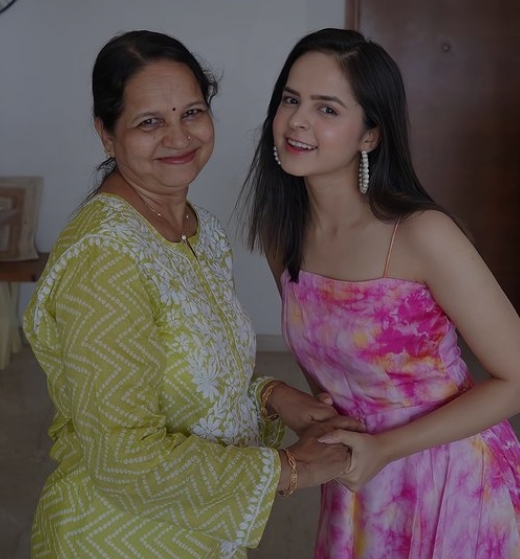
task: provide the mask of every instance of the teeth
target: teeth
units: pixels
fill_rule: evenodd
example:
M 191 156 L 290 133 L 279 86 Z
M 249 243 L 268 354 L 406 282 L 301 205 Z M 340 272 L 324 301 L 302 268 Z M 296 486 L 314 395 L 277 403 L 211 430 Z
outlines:
M 290 139 L 287 139 L 287 142 L 291 145 L 295 147 L 303 149 L 310 150 L 316 149 L 314 146 Z

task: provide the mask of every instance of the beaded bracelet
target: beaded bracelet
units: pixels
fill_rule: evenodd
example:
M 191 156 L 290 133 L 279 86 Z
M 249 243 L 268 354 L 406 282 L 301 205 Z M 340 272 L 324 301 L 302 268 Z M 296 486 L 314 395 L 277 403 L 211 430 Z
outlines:
M 274 420 L 279 418 L 279 414 L 269 414 L 267 410 L 267 403 L 270 396 L 276 386 L 287 384 L 282 381 L 278 380 L 274 380 L 267 384 L 262 393 L 261 398 L 261 403 L 260 412 L 264 419 Z
M 278 494 L 282 496 L 289 496 L 293 494 L 297 488 L 298 476 L 296 462 L 294 455 L 289 450 L 285 449 L 280 450 L 285 453 L 288 463 L 291 469 L 290 479 L 289 486 L 287 491 L 279 490 Z

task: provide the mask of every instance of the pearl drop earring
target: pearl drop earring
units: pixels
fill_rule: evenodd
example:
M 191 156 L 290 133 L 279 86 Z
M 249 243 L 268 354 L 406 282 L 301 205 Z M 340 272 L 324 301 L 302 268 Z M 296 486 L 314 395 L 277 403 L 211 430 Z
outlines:
M 361 159 L 359 165 L 359 189 L 362 194 L 366 194 L 368 190 L 369 186 L 369 162 L 368 155 L 367 151 L 363 150 L 361 152 Z
M 274 158 L 278 165 L 281 165 L 281 162 L 279 158 L 277 150 L 276 145 L 273 145 L 273 152 Z

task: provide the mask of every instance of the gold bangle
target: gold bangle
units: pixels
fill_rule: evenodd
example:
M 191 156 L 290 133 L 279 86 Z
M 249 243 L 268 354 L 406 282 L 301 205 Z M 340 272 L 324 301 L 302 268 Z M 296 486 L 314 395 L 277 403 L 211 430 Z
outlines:
M 261 398 L 261 403 L 260 412 L 264 419 L 274 420 L 279 418 L 279 414 L 269 414 L 267 410 L 267 403 L 269 398 L 275 387 L 285 384 L 287 384 L 282 381 L 278 380 L 274 380 L 267 384 L 262 393 Z
M 288 463 L 291 469 L 290 479 L 289 486 L 287 490 L 288 491 L 278 490 L 279 495 L 284 496 L 289 496 L 293 494 L 297 488 L 298 476 L 296 462 L 294 455 L 289 450 L 285 449 L 280 450 L 285 453 Z

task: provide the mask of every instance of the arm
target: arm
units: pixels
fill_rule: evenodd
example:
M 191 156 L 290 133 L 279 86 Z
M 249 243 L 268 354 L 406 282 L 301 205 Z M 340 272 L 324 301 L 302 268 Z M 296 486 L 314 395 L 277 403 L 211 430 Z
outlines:
M 427 212 L 415 224 L 417 240 L 415 246 L 421 257 L 421 265 L 424 271 L 423 281 L 427 284 L 437 302 L 451 319 L 468 345 L 490 376 L 489 380 L 475 387 L 452 402 L 417 422 L 417 426 L 410 426 L 410 432 L 398 437 L 397 457 L 440 444 L 464 438 L 480 432 L 520 411 L 520 318 L 474 247 L 447 216 L 433 212 Z M 408 435 L 413 435 L 414 442 L 409 448 L 403 439 Z
M 401 237 L 411 260 L 417 263 L 417 278 L 428 286 L 437 302 L 453 321 L 463 338 L 490 375 L 488 379 L 439 409 L 402 427 L 374 436 L 363 435 L 337 434 L 324 440 L 337 442 L 341 440 L 353 449 L 351 472 L 345 477 L 353 490 L 359 488 L 389 462 L 437 445 L 444 444 L 474 435 L 519 412 L 520 406 L 520 319 L 493 276 L 469 241 L 448 217 L 437 212 L 426 212 L 413 218 L 405 225 L 407 233 Z M 356 461 L 356 452 L 360 460 Z

